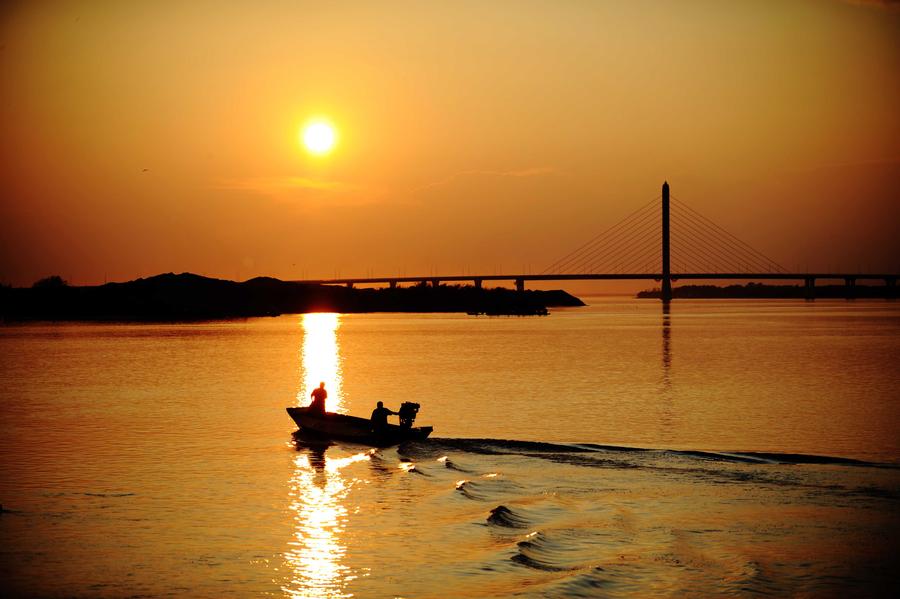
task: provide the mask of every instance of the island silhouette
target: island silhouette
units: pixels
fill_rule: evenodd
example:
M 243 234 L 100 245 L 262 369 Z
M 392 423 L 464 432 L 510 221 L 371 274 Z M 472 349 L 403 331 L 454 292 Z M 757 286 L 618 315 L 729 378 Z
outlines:
M 564 291 L 516 290 L 504 288 L 479 288 L 469 285 L 431 285 L 422 283 L 409 287 L 385 288 L 356 288 L 285 281 L 268 277 L 259 277 L 240 282 L 206 277 L 190 273 L 167 273 L 131 281 L 91 286 L 72 286 L 58 276 L 42 279 L 29 288 L 0 286 L 0 318 L 7 320 L 184 321 L 269 316 L 291 313 L 322 312 L 358 313 L 365 312 L 458 312 L 493 315 L 545 315 L 549 307 L 584 306 L 582 301 Z

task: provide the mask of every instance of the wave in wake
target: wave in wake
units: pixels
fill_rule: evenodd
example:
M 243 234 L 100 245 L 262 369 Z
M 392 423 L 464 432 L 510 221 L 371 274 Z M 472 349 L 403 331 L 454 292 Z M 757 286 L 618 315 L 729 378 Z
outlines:
M 877 467 L 896 467 L 898 465 L 866 461 L 843 457 L 806 454 L 748 451 L 718 451 L 659 449 L 595 444 L 591 443 L 556 443 L 500 439 L 474 438 L 436 438 L 421 442 L 404 444 L 404 453 L 414 452 L 423 455 L 440 452 L 441 449 L 477 454 L 511 454 L 528 455 L 552 453 L 557 454 L 576 454 L 650 455 L 682 457 L 713 461 L 759 464 L 826 464 Z M 445 456 L 441 460 L 447 468 L 461 469 Z M 624 465 L 616 462 L 616 466 Z

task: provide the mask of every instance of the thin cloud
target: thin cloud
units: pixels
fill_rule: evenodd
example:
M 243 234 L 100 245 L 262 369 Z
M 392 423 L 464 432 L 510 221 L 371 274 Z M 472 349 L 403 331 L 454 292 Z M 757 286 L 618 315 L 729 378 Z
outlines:
M 384 195 L 383 190 L 347 182 L 291 176 L 280 177 L 259 177 L 225 180 L 218 183 L 214 188 L 220 190 L 243 192 L 265 197 L 278 202 L 308 206 L 314 205 L 343 206 L 362 206 L 381 201 Z
M 798 169 L 794 169 L 793 172 L 811 172 L 845 168 L 864 167 L 893 166 L 900 166 L 900 157 L 873 159 L 823 163 L 808 168 Z
M 475 177 L 520 178 L 545 176 L 561 174 L 558 169 L 551 167 L 533 167 L 529 168 L 503 171 L 495 170 L 469 170 L 457 172 L 437 181 L 432 182 L 413 189 L 411 193 L 448 185 L 464 178 Z
M 523 169 L 505 170 L 469 170 L 457 172 L 439 180 L 414 188 L 403 194 L 390 193 L 389 190 L 373 188 L 345 182 L 292 176 L 272 177 L 256 177 L 222 180 L 213 189 L 254 193 L 281 201 L 307 201 L 326 200 L 343 204 L 361 205 L 376 202 L 387 202 L 391 198 L 394 203 L 403 203 L 402 196 L 413 196 L 422 191 L 443 187 L 463 179 L 477 177 L 508 178 L 515 179 L 556 175 L 560 173 L 558 169 L 550 167 L 532 167 Z
M 253 191 L 265 194 L 289 192 L 299 190 L 332 191 L 340 192 L 358 190 L 356 186 L 343 182 L 322 180 L 300 177 L 257 177 L 251 178 L 226 180 L 217 185 L 217 189 Z
M 890 9 L 900 9 L 900 0 L 844 0 L 846 3 L 864 6 L 871 6 Z

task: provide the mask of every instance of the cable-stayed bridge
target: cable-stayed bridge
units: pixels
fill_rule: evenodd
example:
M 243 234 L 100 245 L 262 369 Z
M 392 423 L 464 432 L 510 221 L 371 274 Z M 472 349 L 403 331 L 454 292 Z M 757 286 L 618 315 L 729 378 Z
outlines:
M 386 284 L 393 287 L 403 283 L 430 284 L 435 286 L 447 282 L 473 282 L 476 287 L 481 287 L 485 281 L 513 281 L 520 292 L 528 281 L 601 280 L 650 280 L 659 282 L 661 300 L 672 300 L 672 282 L 679 280 L 795 280 L 804 282 L 807 298 L 814 299 L 816 280 L 843 280 L 847 288 L 847 297 L 852 297 L 857 280 L 883 281 L 891 296 L 895 295 L 898 273 L 824 272 L 792 272 L 675 197 L 671 196 L 668 183 L 663 183 L 661 194 L 620 221 L 551 264 L 538 274 L 449 275 L 365 277 L 306 280 L 298 282 L 352 286 L 358 284 Z

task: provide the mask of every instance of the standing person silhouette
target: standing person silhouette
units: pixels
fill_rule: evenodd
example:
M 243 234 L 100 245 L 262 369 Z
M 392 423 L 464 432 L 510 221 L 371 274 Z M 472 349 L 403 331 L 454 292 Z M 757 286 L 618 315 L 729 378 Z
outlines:
M 327 392 L 325 389 L 325 382 L 320 382 L 320 386 L 311 392 L 312 401 L 308 408 L 308 412 L 312 413 L 324 415 L 325 411 L 325 401 L 327 397 Z

